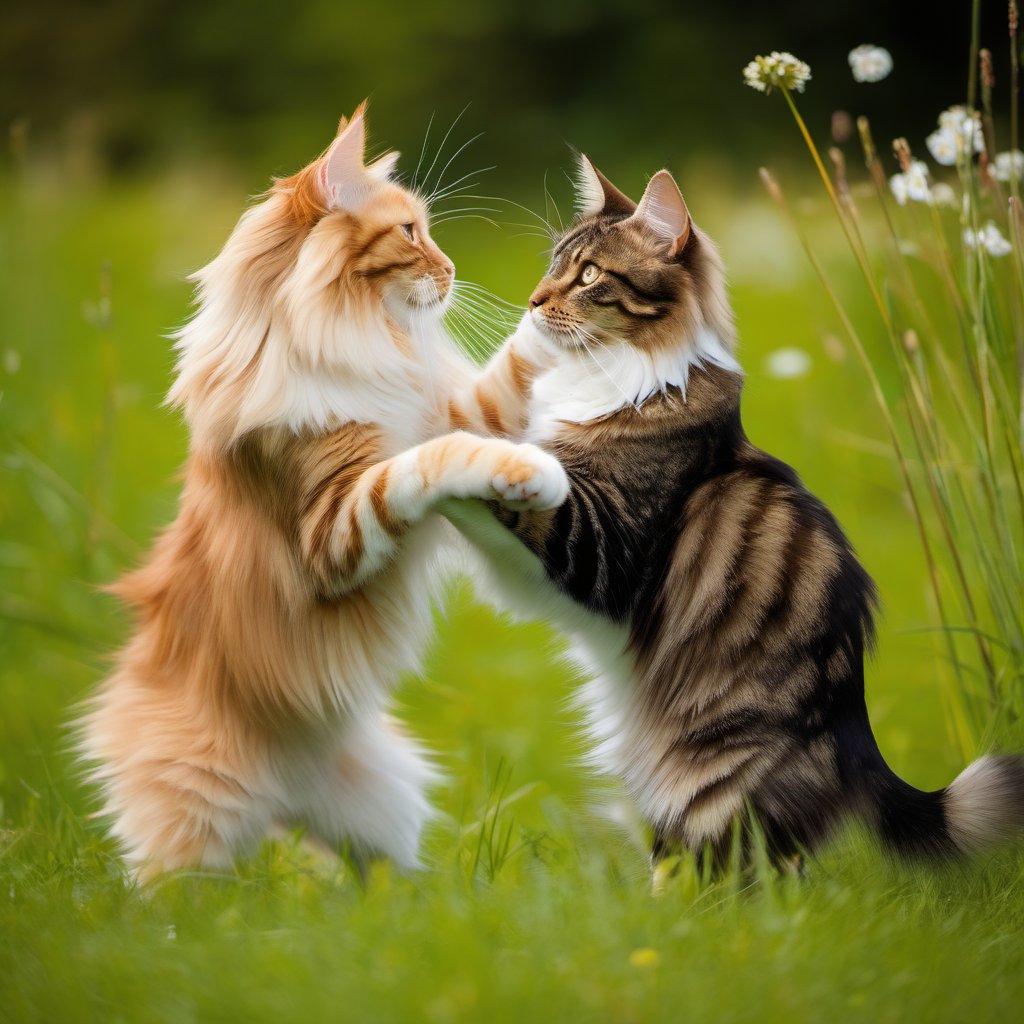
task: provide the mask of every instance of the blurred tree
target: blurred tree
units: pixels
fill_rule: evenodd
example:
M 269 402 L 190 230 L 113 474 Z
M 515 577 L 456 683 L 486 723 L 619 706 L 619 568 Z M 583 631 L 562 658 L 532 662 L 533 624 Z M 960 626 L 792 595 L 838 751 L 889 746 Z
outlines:
M 722 158 L 771 156 L 790 143 L 781 106 L 763 107 L 742 84 L 741 68 L 754 53 L 787 48 L 811 64 L 814 74 L 803 108 L 817 131 L 826 132 L 833 104 L 872 116 L 880 140 L 899 133 L 918 140 L 932 127 L 936 112 L 964 95 L 970 0 L 867 0 L 839 4 L 810 0 L 734 0 L 714 4 L 673 0 L 433 0 L 425 4 L 394 0 L 292 0 L 286 5 L 208 0 L 37 0 L 30 4 L 6 3 L 0 40 L 0 119 L 25 126 L 36 150 L 90 145 L 110 170 L 122 172 L 202 153 L 286 171 L 324 144 L 337 115 L 368 94 L 374 99 L 376 136 L 416 150 L 432 110 L 443 127 L 469 102 L 473 106 L 456 133 L 461 140 L 486 127 L 488 163 L 497 161 L 510 176 L 528 159 L 533 166 L 564 163 L 563 139 L 649 169 L 680 153 L 699 152 Z M 895 56 L 895 73 L 878 85 L 855 85 L 845 59 L 850 48 L 865 41 L 887 46 Z M 982 41 L 995 53 L 997 75 L 1007 79 L 1006 3 L 986 0 Z

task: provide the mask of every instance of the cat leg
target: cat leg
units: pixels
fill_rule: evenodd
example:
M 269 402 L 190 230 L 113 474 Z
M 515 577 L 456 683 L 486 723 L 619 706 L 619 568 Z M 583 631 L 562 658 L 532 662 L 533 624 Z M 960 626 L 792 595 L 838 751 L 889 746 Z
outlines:
M 187 868 L 230 870 L 235 858 L 250 852 L 266 834 L 271 818 L 271 804 L 262 793 L 256 761 L 237 745 L 240 738 L 223 722 L 219 727 L 187 713 L 183 707 L 165 699 L 151 699 L 144 688 L 116 682 L 103 691 L 81 724 L 81 748 L 86 759 L 96 764 L 89 779 L 99 783 L 105 800 L 98 816 L 111 818 L 111 833 L 121 846 L 133 878 L 144 883 L 165 872 Z M 226 736 L 235 744 L 231 749 L 225 742 Z
M 300 554 L 323 594 L 336 597 L 359 586 L 390 562 L 411 525 L 423 521 L 441 501 L 449 497 L 495 499 L 518 507 L 553 508 L 564 502 L 569 484 L 557 459 L 533 446 L 457 432 L 434 439 L 369 467 L 354 477 L 349 466 L 333 466 L 325 459 L 319 473 L 308 476 L 299 525 Z
M 286 780 L 290 817 L 306 826 L 312 835 L 336 850 L 348 845 L 358 862 L 376 856 L 386 856 L 404 871 L 420 868 L 419 847 L 422 830 L 434 813 L 426 794 L 429 786 L 439 781 L 441 777 L 414 739 L 403 732 L 399 724 L 383 714 L 352 723 L 341 738 L 318 749 L 296 750 L 280 768 Z
M 522 326 L 495 354 L 474 382 L 459 389 L 449 401 L 449 421 L 452 429 L 462 429 L 495 436 L 516 438 L 521 436 L 527 425 L 533 383 L 539 374 L 552 365 L 552 356 L 544 350 L 532 328 L 528 324 Z

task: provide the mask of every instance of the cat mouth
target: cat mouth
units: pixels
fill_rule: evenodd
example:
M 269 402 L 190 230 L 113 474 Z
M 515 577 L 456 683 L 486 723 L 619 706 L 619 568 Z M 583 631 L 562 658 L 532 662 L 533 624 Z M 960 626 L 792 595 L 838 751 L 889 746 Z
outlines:
M 423 310 L 440 308 L 445 304 L 451 293 L 450 282 L 446 280 L 442 282 L 426 274 L 416 281 L 407 298 L 407 302 L 410 307 Z
M 531 320 L 536 329 L 546 338 L 566 348 L 582 348 L 581 338 L 583 333 L 580 327 L 568 324 L 556 324 L 551 322 L 541 314 L 534 311 L 531 316 Z

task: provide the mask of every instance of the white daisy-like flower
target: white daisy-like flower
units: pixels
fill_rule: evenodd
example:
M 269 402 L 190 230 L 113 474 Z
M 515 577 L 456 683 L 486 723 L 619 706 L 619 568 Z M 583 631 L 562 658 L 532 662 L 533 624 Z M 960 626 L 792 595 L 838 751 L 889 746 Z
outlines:
M 874 45 L 867 44 L 856 47 L 849 54 L 848 59 L 854 79 L 858 82 L 874 83 L 883 80 L 891 73 L 893 66 L 893 59 L 888 50 Z
M 804 350 L 793 347 L 784 347 L 776 350 L 769 354 L 765 361 L 765 368 L 770 376 L 780 379 L 791 379 L 803 376 L 810 371 L 811 363 L 811 358 Z
M 928 137 L 928 145 L 936 160 L 947 165 L 953 165 L 960 154 L 981 153 L 984 149 L 984 139 L 980 119 L 969 113 L 963 105 L 955 105 L 942 112 L 938 117 L 939 131 Z M 932 139 L 939 146 L 938 136 L 943 136 L 943 142 L 939 149 L 947 159 L 939 157 L 932 145 Z M 953 148 L 952 159 L 948 159 L 949 144 L 945 132 L 951 137 Z
M 1019 150 L 997 153 L 994 160 L 992 172 L 995 178 L 1000 181 L 1009 182 L 1013 176 L 1019 180 L 1024 179 L 1024 153 Z
M 931 188 L 931 201 L 933 205 L 940 207 L 947 207 L 954 208 L 958 205 L 955 191 L 952 186 L 944 182 L 934 184 Z
M 963 237 L 964 243 L 967 248 L 973 251 L 983 250 L 993 257 L 1000 257 L 1009 254 L 1012 250 L 1012 244 L 1003 236 L 998 227 L 993 221 L 988 221 L 982 229 L 976 233 L 971 229 L 965 229 Z
M 906 205 L 907 201 L 928 202 L 932 201 L 931 190 L 929 185 L 927 165 L 922 161 L 911 161 L 909 169 L 904 173 L 893 175 L 890 179 L 889 184 L 894 197 L 899 205 Z
M 743 74 L 746 84 L 768 95 L 774 88 L 782 88 L 792 91 L 803 92 L 807 81 L 812 77 L 809 65 L 787 52 L 774 51 L 767 56 L 756 56 L 744 69 Z
M 926 138 L 926 143 L 929 150 L 936 162 L 944 166 L 950 166 L 955 165 L 960 148 L 960 143 L 958 135 L 952 128 L 940 128 Z

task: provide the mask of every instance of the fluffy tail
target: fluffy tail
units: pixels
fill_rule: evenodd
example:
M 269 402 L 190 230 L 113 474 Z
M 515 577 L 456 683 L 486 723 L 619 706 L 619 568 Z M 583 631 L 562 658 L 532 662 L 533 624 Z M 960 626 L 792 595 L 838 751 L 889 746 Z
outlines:
M 929 792 L 918 790 L 898 777 L 885 763 L 868 727 L 866 736 L 860 728 L 855 741 L 857 771 L 846 780 L 859 793 L 861 805 L 887 846 L 898 854 L 909 857 L 954 857 L 981 852 L 1024 831 L 1024 755 L 986 755 L 973 762 L 945 789 Z
M 945 789 L 932 792 L 918 791 L 885 768 L 888 777 L 873 793 L 878 826 L 884 842 L 898 853 L 913 856 L 954 856 L 980 852 L 1012 837 L 1024 827 L 1024 755 L 986 755 L 973 762 Z

